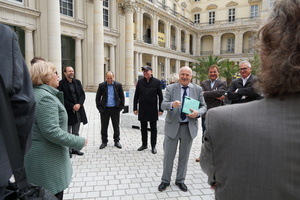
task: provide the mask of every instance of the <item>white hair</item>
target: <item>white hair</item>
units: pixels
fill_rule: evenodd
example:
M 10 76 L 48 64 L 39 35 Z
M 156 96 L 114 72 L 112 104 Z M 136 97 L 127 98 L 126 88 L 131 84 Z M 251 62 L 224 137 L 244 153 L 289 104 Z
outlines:
M 241 61 L 239 65 L 240 66 L 243 64 L 245 64 L 249 67 L 251 68 L 252 67 L 250 62 L 246 61 Z

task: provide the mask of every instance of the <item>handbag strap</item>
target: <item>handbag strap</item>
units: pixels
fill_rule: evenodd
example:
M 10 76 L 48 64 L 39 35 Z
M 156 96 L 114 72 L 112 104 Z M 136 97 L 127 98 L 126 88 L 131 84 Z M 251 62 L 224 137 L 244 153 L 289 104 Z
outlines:
M 0 129 L 0 133 L 2 136 L 10 163 L 18 189 L 21 190 L 29 186 L 28 184 L 25 171 L 21 149 L 17 130 L 13 113 L 6 88 L 3 79 L 0 73 L 0 103 L 1 107 L 0 112 L 0 122 L 1 120 Z

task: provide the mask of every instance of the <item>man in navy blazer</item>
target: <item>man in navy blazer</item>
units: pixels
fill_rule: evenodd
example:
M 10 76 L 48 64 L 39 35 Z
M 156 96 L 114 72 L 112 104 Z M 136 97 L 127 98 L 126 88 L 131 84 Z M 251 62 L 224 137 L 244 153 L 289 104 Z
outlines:
M 125 100 L 123 88 L 121 83 L 114 81 L 114 73 L 109 70 L 106 74 L 106 81 L 99 84 L 96 96 L 96 106 L 100 113 L 101 119 L 101 133 L 102 143 L 99 148 L 102 149 L 107 146 L 108 139 L 108 135 L 107 131 L 109 123 L 109 119 L 111 118 L 114 131 L 114 135 L 113 136 L 114 140 L 114 144 L 117 148 L 121 149 L 122 147 L 120 143 L 120 132 L 119 127 L 120 111 L 124 108 L 124 104 Z
M 261 99 L 261 95 L 257 93 L 253 87 L 253 85 L 256 80 L 256 76 L 252 75 L 251 73 L 252 69 L 251 64 L 247 61 L 241 61 L 239 65 L 239 69 L 241 76 L 241 78 L 236 79 L 232 82 L 230 87 L 228 91 L 227 92 L 227 96 L 230 101 L 231 99 L 231 104 L 239 103 L 243 103 Z
M 165 122 L 165 135 L 163 147 L 164 151 L 163 172 L 161 180 L 162 181 L 158 188 L 159 191 L 163 191 L 170 185 L 173 166 L 178 144 L 179 144 L 179 154 L 176 179 L 175 183 L 181 190 L 186 192 L 188 189 L 184 183 L 187 169 L 187 165 L 193 140 L 197 136 L 198 128 L 198 118 L 206 112 L 207 108 L 202 92 L 202 88 L 195 84 L 191 83 L 192 77 L 192 71 L 190 67 L 184 65 L 179 72 L 179 82 L 167 86 L 164 98 L 162 104 L 162 109 L 167 111 Z M 200 101 L 199 109 L 195 110 L 191 109 L 192 113 L 190 114 L 182 114 L 182 104 L 185 94 L 194 99 Z

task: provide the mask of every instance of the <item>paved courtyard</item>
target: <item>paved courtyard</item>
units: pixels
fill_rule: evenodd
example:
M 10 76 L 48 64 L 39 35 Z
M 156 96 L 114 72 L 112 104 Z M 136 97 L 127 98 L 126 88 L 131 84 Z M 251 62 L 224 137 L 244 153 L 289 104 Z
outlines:
M 109 126 L 109 138 L 108 146 L 100 151 L 99 147 L 101 143 L 100 124 L 100 116 L 95 105 L 95 93 L 90 93 L 86 92 L 86 98 L 85 107 L 89 122 L 86 126 L 81 126 L 80 135 L 88 138 L 89 142 L 87 146 L 82 150 L 85 154 L 82 156 L 73 155 L 72 161 L 73 165 L 73 178 L 69 188 L 65 190 L 64 199 L 81 200 L 79 199 L 92 200 L 142 200 L 146 199 L 191 200 L 214 200 L 213 192 L 206 183 L 207 177 L 201 170 L 199 163 L 195 162 L 195 158 L 199 156 L 201 147 L 201 130 L 199 130 L 199 134 L 194 141 L 189 160 L 187 174 L 185 182 L 189 190 L 183 193 L 175 184 L 175 179 L 177 164 L 177 157 L 175 160 L 171 184 L 164 192 L 158 192 L 158 186 L 161 182 L 163 155 L 163 150 L 162 150 L 164 135 L 158 134 L 157 148 L 158 154 L 151 154 L 151 148 L 143 151 L 136 151 L 141 144 L 141 139 L 140 130 L 129 128 L 120 127 L 120 142 L 124 148 L 118 149 L 114 146 L 112 125 Z

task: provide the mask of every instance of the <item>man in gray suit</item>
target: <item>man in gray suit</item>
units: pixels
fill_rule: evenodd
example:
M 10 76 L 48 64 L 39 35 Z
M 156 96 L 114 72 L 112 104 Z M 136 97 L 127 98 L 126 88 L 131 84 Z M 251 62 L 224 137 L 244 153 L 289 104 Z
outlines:
M 175 183 L 181 190 L 186 192 L 188 189 L 184 182 L 186 174 L 189 155 L 193 140 L 197 136 L 198 128 L 198 118 L 207 111 L 206 104 L 203 96 L 201 87 L 192 83 L 191 84 L 192 74 L 192 70 L 187 66 L 183 66 L 179 72 L 179 83 L 175 83 L 167 86 L 163 102 L 162 103 L 162 109 L 167 111 L 167 115 L 165 121 L 165 135 L 163 147 L 164 151 L 163 172 L 162 181 L 158 188 L 159 192 L 165 190 L 170 184 L 173 165 L 177 149 L 178 143 L 180 140 L 179 147 L 179 155 L 176 180 Z M 185 114 L 181 112 L 183 103 L 183 99 L 185 95 L 197 100 L 200 101 L 199 109 L 195 110 L 191 109 L 192 113 L 190 114 Z
M 300 0 L 277 0 L 267 22 L 260 30 L 258 40 L 259 53 L 261 57 L 261 69 L 258 78 L 259 87 L 265 96 L 262 100 L 210 109 L 206 115 L 206 130 L 200 158 L 200 163 L 203 170 L 208 176 L 208 183 L 215 191 L 215 199 L 220 200 L 288 200 L 295 200 L 300 198 L 299 182 L 300 170 L 300 105 L 300 58 L 300 39 L 299 25 L 300 17 Z

